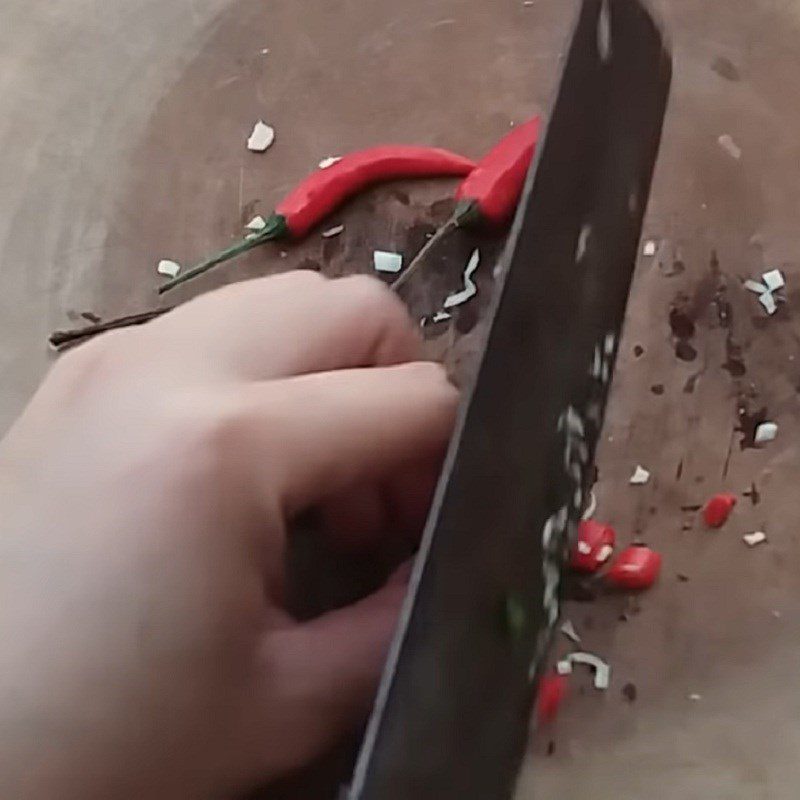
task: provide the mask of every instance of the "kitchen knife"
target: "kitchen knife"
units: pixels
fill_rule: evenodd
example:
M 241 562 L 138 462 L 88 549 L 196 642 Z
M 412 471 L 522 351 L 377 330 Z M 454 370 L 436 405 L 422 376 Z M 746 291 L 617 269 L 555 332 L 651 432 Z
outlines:
M 353 800 L 491 800 L 510 797 L 525 743 L 535 686 L 558 617 L 560 575 L 567 543 L 575 528 L 590 478 L 661 133 L 671 75 L 671 60 L 659 28 L 640 0 L 583 0 L 537 159 L 532 166 L 502 261 L 491 312 L 491 323 L 476 380 L 465 397 L 426 527 L 405 603 L 347 797 Z

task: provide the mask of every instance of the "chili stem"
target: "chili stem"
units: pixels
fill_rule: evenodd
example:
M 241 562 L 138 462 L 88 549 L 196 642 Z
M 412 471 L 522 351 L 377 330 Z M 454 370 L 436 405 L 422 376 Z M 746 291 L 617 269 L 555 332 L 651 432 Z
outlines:
M 391 285 L 392 291 L 397 291 L 401 288 L 424 261 L 429 252 L 444 238 L 461 225 L 458 216 L 453 216 L 431 237 L 417 254 L 406 269 Z
M 166 313 L 175 307 L 171 306 L 165 308 L 155 309 L 85 326 L 82 328 L 53 332 L 49 338 L 50 345 L 60 351 L 71 347 L 98 334 L 111 330 L 143 324 Z
M 185 282 L 202 274 L 219 264 L 255 248 L 266 242 L 280 237 L 285 231 L 279 223 L 273 223 L 265 228 L 252 238 L 238 242 L 163 284 L 158 287 L 158 293 L 162 294 Z

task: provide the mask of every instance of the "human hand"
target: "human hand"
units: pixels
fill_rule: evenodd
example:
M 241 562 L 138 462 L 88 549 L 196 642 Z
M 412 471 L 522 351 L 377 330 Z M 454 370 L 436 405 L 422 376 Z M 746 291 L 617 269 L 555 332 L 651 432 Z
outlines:
M 107 334 L 61 358 L 0 447 L 0 792 L 2 798 L 143 798 L 224 796 L 301 766 L 361 720 L 369 708 L 405 586 L 396 581 L 355 605 L 299 625 L 282 607 L 287 522 L 306 508 L 320 508 L 330 536 L 352 547 L 385 531 L 390 508 L 403 528 L 420 526 L 454 417 L 457 395 L 439 365 L 419 362 L 420 342 L 400 302 L 376 281 L 362 277 L 329 281 L 311 272 L 298 272 L 237 284 L 197 299 L 141 328 Z

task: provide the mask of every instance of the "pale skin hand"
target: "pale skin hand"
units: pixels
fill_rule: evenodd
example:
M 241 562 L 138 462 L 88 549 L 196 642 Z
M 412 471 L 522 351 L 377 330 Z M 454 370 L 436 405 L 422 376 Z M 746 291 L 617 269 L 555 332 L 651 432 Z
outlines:
M 139 329 L 111 333 L 62 357 L 0 447 L 0 798 L 165 798 L 223 797 L 301 766 L 362 720 L 369 708 L 405 586 L 398 580 L 356 605 L 299 625 L 282 609 L 284 550 L 288 521 L 302 509 L 320 507 L 333 537 L 350 547 L 393 528 L 416 529 L 425 513 L 435 472 L 451 430 L 458 396 L 440 366 L 420 361 L 419 340 L 400 302 L 368 277 L 327 281 L 314 273 L 304 272 L 247 282 L 205 296 Z

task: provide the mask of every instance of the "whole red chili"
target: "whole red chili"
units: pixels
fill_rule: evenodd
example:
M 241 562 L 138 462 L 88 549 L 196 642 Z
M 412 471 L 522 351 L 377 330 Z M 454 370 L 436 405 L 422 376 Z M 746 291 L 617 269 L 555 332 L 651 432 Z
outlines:
M 348 154 L 329 167 L 315 171 L 283 199 L 266 221 L 266 227 L 254 235 L 218 253 L 182 274 L 160 286 L 158 292 L 162 293 L 209 270 L 214 266 L 269 241 L 287 237 L 302 238 L 318 223 L 346 200 L 373 183 L 401 178 L 467 175 L 475 168 L 475 163 L 464 157 L 444 149 L 410 145 L 384 145 Z
M 703 515 L 704 521 L 709 527 L 718 528 L 722 526 L 727 520 L 731 512 L 737 501 L 736 496 L 730 493 L 718 493 L 711 497 L 706 504 L 703 510 Z
M 616 539 L 616 533 L 611 526 L 592 520 L 580 521 L 578 528 L 578 538 L 570 556 L 569 566 L 575 571 L 589 573 L 594 572 L 607 561 L 613 551 Z
M 394 290 L 400 288 L 423 261 L 427 254 L 443 238 L 458 227 L 475 224 L 484 224 L 498 228 L 510 219 L 518 203 L 529 167 L 538 141 L 541 123 L 539 117 L 535 117 L 513 129 L 483 158 L 458 187 L 455 196 L 457 204 L 453 215 L 428 241 L 393 285 Z
M 642 590 L 651 587 L 658 578 L 661 567 L 661 555 L 648 547 L 634 545 L 623 550 L 615 560 L 606 574 L 606 580 L 617 588 L 627 590 Z
M 557 715 L 558 711 L 568 692 L 568 676 L 552 673 L 541 677 L 539 683 L 536 709 L 538 722 L 543 725 L 553 720 Z
M 455 197 L 458 204 L 454 216 L 463 222 L 476 220 L 494 226 L 500 226 L 508 221 L 516 208 L 539 137 L 540 127 L 540 117 L 535 117 L 517 126 L 490 151 L 467 176 L 457 189 Z

